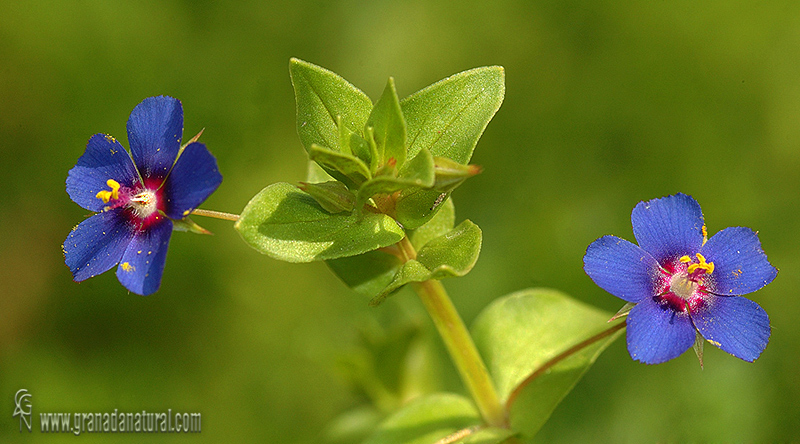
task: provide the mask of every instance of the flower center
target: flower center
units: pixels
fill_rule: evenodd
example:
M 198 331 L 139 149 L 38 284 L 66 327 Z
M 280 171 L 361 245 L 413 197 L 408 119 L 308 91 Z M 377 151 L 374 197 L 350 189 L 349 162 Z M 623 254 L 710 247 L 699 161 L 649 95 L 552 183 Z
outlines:
M 120 208 L 125 209 L 123 213 L 130 223 L 139 230 L 145 230 L 153 224 L 159 222 L 163 218 L 161 214 L 164 210 L 164 201 L 160 193 L 161 180 L 146 180 L 144 184 L 137 183 L 129 188 L 110 178 L 107 182 L 110 190 L 101 190 L 95 196 L 108 205 L 104 207 L 104 211 Z
M 148 189 L 144 189 L 131 198 L 127 205 L 133 212 L 135 216 L 141 219 L 145 219 L 147 218 L 157 211 L 157 197 L 155 191 Z
M 698 283 L 690 279 L 688 274 L 684 272 L 677 272 L 670 279 L 669 288 L 672 293 L 684 300 L 689 300 L 694 294 L 698 287 Z

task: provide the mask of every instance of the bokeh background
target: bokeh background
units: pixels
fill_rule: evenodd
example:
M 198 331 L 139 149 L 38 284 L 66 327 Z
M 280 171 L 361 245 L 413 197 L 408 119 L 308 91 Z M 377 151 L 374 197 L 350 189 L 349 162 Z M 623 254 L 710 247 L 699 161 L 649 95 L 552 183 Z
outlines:
M 74 435 L 20 434 L 12 414 L 14 392 L 25 387 L 33 394 L 34 411 L 199 411 L 204 415 L 201 435 L 92 435 L 76 439 L 109 441 L 320 442 L 326 434 L 326 423 L 367 400 L 342 364 L 342 355 L 358 354 L 364 331 L 381 331 L 402 319 L 415 325 L 441 369 L 419 379 L 418 386 L 462 390 L 415 296 L 406 289 L 380 308 L 371 308 L 320 263 L 299 265 L 277 262 L 246 247 L 228 221 L 195 218 L 216 235 L 174 234 L 160 291 L 148 298 L 126 293 L 111 272 L 79 284 L 73 283 L 59 248 L 70 229 L 87 215 L 64 192 L 64 180 L 93 133 L 110 133 L 127 146 L 125 123 L 132 108 L 147 96 L 166 94 L 183 100 L 186 138 L 205 128 L 202 140 L 216 156 L 225 181 L 203 207 L 236 213 L 267 183 L 303 181 L 307 159 L 295 132 L 294 99 L 288 73 L 288 58 L 296 56 L 335 71 L 376 99 L 389 76 L 395 77 L 401 98 L 448 75 L 477 66 L 497 64 L 507 68 L 506 100 L 479 143 L 472 161 L 486 169 L 454 193 L 458 220 L 469 218 L 484 229 L 482 258 L 469 276 L 444 283 L 468 323 L 493 299 L 519 289 L 536 286 L 556 287 L 600 308 L 615 312 L 622 303 L 594 285 L 581 269 L 586 245 L 604 233 L 632 238 L 629 215 L 636 202 L 682 191 L 701 202 L 710 233 L 740 224 L 757 230 L 772 263 L 781 270 L 775 282 L 752 296 L 770 314 L 773 330 L 769 346 L 756 364 L 748 364 L 707 345 L 704 371 L 691 352 L 664 365 L 648 366 L 631 361 L 622 339 L 613 344 L 560 406 L 537 438 L 544 442 L 779 442 L 799 439 L 800 289 L 800 171 L 800 6 L 796 2 L 571 0 L 554 2 L 510 0 L 448 2 L 439 0 L 322 2 L 106 1 L 2 1 L 0 34 L 0 441 L 75 441 Z

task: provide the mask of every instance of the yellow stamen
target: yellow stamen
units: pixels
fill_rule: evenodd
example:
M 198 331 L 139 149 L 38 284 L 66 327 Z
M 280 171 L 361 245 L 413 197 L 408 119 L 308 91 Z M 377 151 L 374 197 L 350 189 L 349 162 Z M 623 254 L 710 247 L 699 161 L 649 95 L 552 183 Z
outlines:
M 680 258 L 679 257 L 679 261 L 683 263 L 687 263 L 691 262 L 691 260 L 690 256 L 686 255 L 685 255 Z
M 703 240 L 702 245 L 706 245 L 705 244 L 707 241 L 707 228 L 705 224 L 703 224 L 702 228 Z
M 697 253 L 696 256 L 699 262 L 694 264 L 689 265 L 688 269 L 688 273 L 692 274 L 695 270 L 700 269 L 704 270 L 708 274 L 712 274 L 714 270 L 714 262 L 707 263 L 705 258 L 699 253 Z
M 100 199 L 105 203 L 107 203 L 111 200 L 115 200 L 119 198 L 119 194 L 120 184 L 112 179 L 108 179 L 107 184 L 111 189 L 110 191 L 106 190 L 100 191 L 95 196 Z

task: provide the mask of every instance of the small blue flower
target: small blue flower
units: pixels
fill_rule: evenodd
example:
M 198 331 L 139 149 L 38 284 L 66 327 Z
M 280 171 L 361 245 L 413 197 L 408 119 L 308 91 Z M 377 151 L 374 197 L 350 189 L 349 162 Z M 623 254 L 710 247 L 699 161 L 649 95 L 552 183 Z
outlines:
M 131 151 L 130 155 L 114 137 L 101 133 L 91 137 L 84 153 L 68 174 L 66 189 L 71 199 L 83 208 L 98 213 L 85 220 L 72 230 L 63 244 L 66 265 L 70 268 L 75 281 L 79 282 L 104 272 L 119 264 L 116 274 L 121 284 L 129 290 L 140 295 L 150 295 L 159 288 L 174 220 L 183 220 L 220 185 L 222 178 L 218 170 L 216 160 L 202 143 L 193 142 L 181 149 L 183 126 L 183 112 L 180 100 L 160 95 L 146 99 L 134 108 L 126 125 Z
M 744 227 L 728 227 L 708 239 L 700 205 L 690 195 L 678 194 L 637 204 L 631 216 L 634 235 L 639 245 L 614 236 L 603 236 L 590 244 L 584 257 L 584 271 L 604 290 L 634 305 L 627 317 L 627 341 L 629 353 L 633 359 L 649 364 L 659 364 L 678 356 L 694 345 L 697 333 L 712 344 L 745 361 L 753 362 L 766 347 L 771 333 L 768 315 L 758 304 L 740 296 L 761 289 L 775 278 L 778 270 L 770 264 L 762 248 L 756 232 Z

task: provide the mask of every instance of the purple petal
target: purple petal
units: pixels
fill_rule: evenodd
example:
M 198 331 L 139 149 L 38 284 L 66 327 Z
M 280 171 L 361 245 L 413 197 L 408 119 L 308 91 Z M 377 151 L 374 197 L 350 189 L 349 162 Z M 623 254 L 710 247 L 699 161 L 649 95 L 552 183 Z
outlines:
M 652 254 L 655 259 L 661 263 L 667 259 L 674 258 L 698 251 L 702 244 L 703 239 L 702 228 L 704 224 L 702 212 L 699 204 L 690 196 L 680 193 L 675 195 L 638 203 L 634 209 L 631 216 L 634 235 L 640 247 Z
M 714 271 L 710 277 L 713 283 L 713 292 L 722 295 L 741 295 L 753 292 L 767 285 L 776 277 L 778 270 L 769 263 L 756 233 L 749 228 L 741 227 L 729 227 L 717 233 L 702 247 L 701 252 L 709 263 L 713 262 L 715 266 Z
M 714 345 L 731 354 L 745 361 L 752 362 L 756 360 L 765 348 L 768 342 L 771 332 L 770 322 L 767 313 L 756 303 L 746 298 L 734 296 L 730 297 L 710 296 L 700 311 L 691 315 L 695 325 L 703 337 Z
M 79 282 L 107 271 L 119 262 L 126 248 L 133 237 L 133 233 L 122 215 L 122 209 L 115 209 L 110 211 L 99 213 L 85 220 L 71 231 L 64 243 L 62 248 L 65 256 L 65 262 L 72 272 L 75 281 Z
M 696 336 L 695 329 L 687 313 L 677 312 L 666 305 L 660 305 L 651 298 L 646 298 L 633 307 L 627 318 L 627 342 L 629 352 L 632 358 L 647 364 L 657 364 L 665 362 L 679 356 L 693 345 Z
M 117 140 L 110 136 L 102 134 L 96 134 L 89 139 L 85 152 L 78 160 L 76 166 L 69 171 L 66 183 L 66 190 L 72 200 L 85 209 L 97 212 L 101 211 L 107 204 L 95 196 L 100 191 L 106 191 L 110 189 L 107 182 L 111 178 L 123 186 L 130 187 L 138 180 L 138 174 L 128 153 Z
M 135 107 L 131 114 L 127 124 L 128 136 L 132 155 L 137 167 L 144 178 L 156 177 L 165 178 L 176 158 L 179 150 L 183 129 L 183 114 L 181 102 L 171 97 L 163 96 L 147 98 Z
M 116 273 L 118 279 L 122 285 L 132 292 L 146 296 L 158 290 L 165 265 L 165 260 L 172 229 L 172 222 L 164 217 L 163 221 L 151 226 L 147 230 L 136 233 L 122 257 Z
M 222 177 L 218 170 L 216 160 L 203 144 L 195 142 L 188 145 L 178 159 L 164 186 L 166 200 L 167 216 L 174 219 L 182 219 L 203 202 L 209 195 L 215 191 L 222 181 Z
M 628 302 L 638 302 L 643 299 L 654 296 L 654 290 L 659 273 L 659 265 L 649 253 L 629 241 L 613 236 L 608 235 L 600 238 L 590 244 L 584 257 L 584 270 L 597 285 L 612 294 Z

